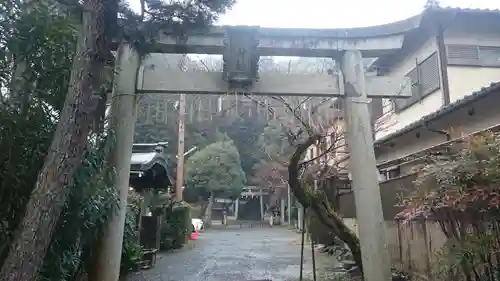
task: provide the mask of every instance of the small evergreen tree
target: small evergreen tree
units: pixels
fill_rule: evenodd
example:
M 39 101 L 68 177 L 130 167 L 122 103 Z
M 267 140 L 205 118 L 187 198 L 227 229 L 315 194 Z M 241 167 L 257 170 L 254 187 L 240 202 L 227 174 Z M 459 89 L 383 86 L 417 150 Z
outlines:
M 187 188 L 198 191 L 196 192 L 208 199 L 208 203 L 205 209 L 204 221 L 209 224 L 210 222 L 210 212 L 213 202 L 214 197 L 218 194 L 224 193 L 225 194 L 229 193 L 236 196 L 240 194 L 246 179 L 245 174 L 241 167 L 240 157 L 238 151 L 233 142 L 227 135 L 222 134 L 218 136 L 218 141 L 209 145 L 191 156 L 186 163 L 185 170 Z

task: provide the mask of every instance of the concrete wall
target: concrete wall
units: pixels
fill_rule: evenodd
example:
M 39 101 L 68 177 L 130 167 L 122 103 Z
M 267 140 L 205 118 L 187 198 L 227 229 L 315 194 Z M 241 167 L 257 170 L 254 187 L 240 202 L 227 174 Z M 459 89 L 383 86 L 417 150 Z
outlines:
M 437 222 L 429 221 L 424 222 L 392 222 L 387 229 L 390 237 L 389 244 L 392 264 L 406 272 L 411 272 L 416 275 L 416 279 L 421 279 L 418 277 L 428 278 L 432 278 L 432 274 L 436 269 L 436 254 L 445 244 L 447 239 Z
M 407 187 L 410 187 L 414 177 L 407 177 L 407 178 L 386 182 L 381 184 L 387 240 L 392 265 L 406 272 L 411 272 L 417 275 L 416 277 L 429 276 L 432 269 L 433 261 L 436 252 L 444 246 L 447 240 L 438 223 L 430 221 L 425 223 L 421 222 L 401 222 L 395 221 L 391 218 L 398 210 L 390 205 L 397 201 L 397 194 Z M 346 198 L 341 200 L 341 207 L 342 211 L 352 212 L 347 214 L 348 216 L 352 215 L 354 211 L 353 205 L 353 199 L 350 195 Z M 344 223 L 359 236 L 359 226 L 355 217 L 351 217 L 344 217 Z M 351 201 L 352 205 L 347 206 Z
M 400 222 L 389 220 L 385 222 L 388 245 L 391 260 L 391 264 L 397 268 L 406 272 L 411 272 L 419 277 L 429 276 L 433 269 L 433 262 L 436 257 L 435 255 L 445 244 L 447 240 L 438 223 L 432 221 L 422 222 Z M 356 222 L 356 219 L 348 218 L 343 220 L 348 227 L 357 234 L 359 233 L 359 227 Z
M 399 197 L 405 194 L 412 189 L 415 178 L 415 174 L 410 176 L 402 177 L 397 179 L 381 182 L 380 185 L 381 196 L 384 219 L 388 221 L 392 221 L 396 215 L 398 213 L 403 209 L 399 207 L 395 207 L 395 205 L 401 202 Z M 350 221 L 345 219 L 351 219 L 355 220 L 356 216 L 354 197 L 353 193 L 345 193 L 340 197 L 339 210 L 340 215 L 351 225 L 356 225 L 356 221 Z
M 448 71 L 450 94 L 450 98 L 451 102 L 461 99 L 480 89 L 481 87 L 485 87 L 494 82 L 500 81 L 500 68 L 485 67 L 457 66 L 449 66 Z

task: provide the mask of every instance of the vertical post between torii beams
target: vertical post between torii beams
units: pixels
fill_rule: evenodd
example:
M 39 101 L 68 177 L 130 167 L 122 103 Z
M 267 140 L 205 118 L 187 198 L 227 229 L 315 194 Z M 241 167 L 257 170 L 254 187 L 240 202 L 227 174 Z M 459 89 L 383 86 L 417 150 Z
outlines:
M 345 101 L 345 107 L 344 111 L 345 117 L 347 144 L 350 156 L 349 163 L 349 169 L 352 176 L 352 187 L 354 194 L 356 210 L 356 217 L 358 221 L 364 276 L 366 281 L 384 281 L 391 280 L 390 261 L 386 234 L 385 221 L 384 221 L 376 161 L 373 144 L 373 138 L 369 107 L 370 103 L 367 90 L 361 52 L 356 50 L 345 51 L 341 59 L 340 66 L 344 81 Z

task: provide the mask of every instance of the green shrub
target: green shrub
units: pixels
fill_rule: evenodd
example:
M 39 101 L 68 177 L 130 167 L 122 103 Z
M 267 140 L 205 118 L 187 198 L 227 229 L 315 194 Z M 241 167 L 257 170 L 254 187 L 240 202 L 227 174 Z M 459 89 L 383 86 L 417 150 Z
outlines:
M 123 242 L 121 260 L 121 272 L 124 273 L 135 269 L 137 265 L 140 261 L 142 257 L 142 249 L 138 241 L 138 232 L 136 219 L 137 213 L 130 209 L 127 211 L 125 223 Z
M 189 205 L 182 203 L 174 207 L 168 208 L 166 212 L 165 219 L 164 223 L 162 224 L 161 235 L 161 241 L 160 246 L 161 250 L 178 249 L 185 245 L 188 241 L 189 236 L 192 230 L 191 218 Z
M 190 203 L 191 213 L 191 217 L 194 218 L 201 218 L 203 217 L 203 213 L 204 207 L 202 203 Z
M 97 245 L 107 221 L 113 216 L 118 207 L 116 193 L 113 183 L 114 177 L 114 170 L 108 167 L 106 161 L 113 143 L 113 139 L 110 134 L 108 137 L 99 138 L 94 146 L 89 145 L 84 162 L 78 172 L 73 185 L 70 189 L 68 199 L 64 204 L 64 209 L 58 220 L 54 236 L 53 236 L 37 281 L 64 281 L 75 280 L 73 276 L 83 275 L 87 269 L 87 265 L 92 262 L 93 258 L 98 252 Z

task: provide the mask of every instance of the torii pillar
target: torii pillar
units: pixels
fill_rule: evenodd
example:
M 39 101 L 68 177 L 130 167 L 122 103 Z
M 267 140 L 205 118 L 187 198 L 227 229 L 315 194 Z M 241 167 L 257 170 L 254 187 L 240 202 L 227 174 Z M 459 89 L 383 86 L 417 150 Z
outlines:
M 356 217 L 358 221 L 363 267 L 367 280 L 390 280 L 390 260 L 387 241 L 385 221 L 384 221 L 376 161 L 373 144 L 373 134 L 369 109 L 370 101 L 368 97 L 361 51 L 345 51 L 340 62 L 341 71 L 344 77 L 345 105 L 344 111 L 346 128 L 347 146 L 349 153 L 349 170 L 352 176 L 352 187 L 354 194 L 356 210 Z

